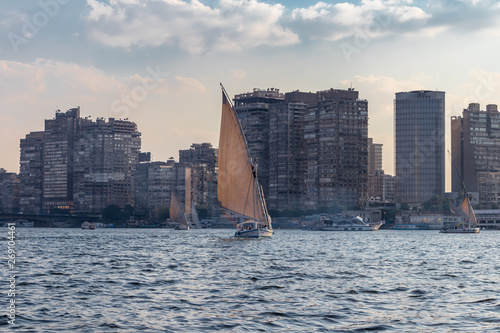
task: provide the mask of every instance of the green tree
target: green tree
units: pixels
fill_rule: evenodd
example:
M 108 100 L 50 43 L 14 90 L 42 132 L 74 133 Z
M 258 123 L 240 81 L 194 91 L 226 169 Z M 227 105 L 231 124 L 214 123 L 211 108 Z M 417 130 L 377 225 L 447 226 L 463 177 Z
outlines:
M 449 211 L 450 207 L 448 199 L 444 197 L 436 195 L 435 194 L 432 198 L 425 202 L 424 202 L 423 206 L 424 210 L 429 211 Z

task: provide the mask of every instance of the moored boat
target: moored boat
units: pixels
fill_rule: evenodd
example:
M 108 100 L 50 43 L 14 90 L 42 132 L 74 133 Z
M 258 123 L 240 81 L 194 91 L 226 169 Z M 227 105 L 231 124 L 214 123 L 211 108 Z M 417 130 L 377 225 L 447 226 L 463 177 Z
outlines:
M 371 223 L 367 223 L 358 216 L 347 219 L 338 216 L 331 219 L 327 219 L 322 221 L 322 225 L 320 225 L 319 230 L 326 231 L 377 231 L 384 222 Z
M 96 227 L 95 223 L 91 223 L 87 221 L 84 221 L 81 226 L 81 229 L 88 230 L 92 230 L 96 229 Z

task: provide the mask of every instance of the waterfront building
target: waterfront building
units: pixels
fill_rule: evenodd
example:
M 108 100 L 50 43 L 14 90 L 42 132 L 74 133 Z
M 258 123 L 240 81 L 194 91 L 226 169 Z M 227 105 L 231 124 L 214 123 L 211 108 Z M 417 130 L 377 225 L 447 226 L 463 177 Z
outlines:
M 45 131 L 29 133 L 21 142 L 20 175 L 20 204 L 23 212 L 52 212 L 101 213 L 106 205 L 115 204 L 123 208 L 128 205 L 134 206 L 134 172 L 138 163 L 141 144 L 140 134 L 135 123 L 125 120 L 118 120 L 111 118 L 106 122 L 103 117 L 93 121 L 89 118 L 80 118 L 80 107 L 63 112 L 57 111 L 54 118 L 45 120 Z
M 332 89 L 318 92 L 318 102 L 307 110 L 304 126 L 304 134 L 306 154 L 305 187 L 305 197 L 304 204 L 306 208 L 315 209 L 322 207 L 341 206 L 346 207 L 363 206 L 368 198 L 367 174 L 368 168 L 367 138 L 368 114 L 368 102 L 358 98 L 358 92 L 351 88 L 347 90 L 336 90 Z
M 174 168 L 175 161 L 171 160 L 167 162 L 149 162 L 139 164 L 136 171 L 135 180 L 136 185 L 135 190 L 135 208 L 136 212 L 143 214 L 155 209 L 168 207 L 170 204 L 172 188 L 175 188 L 176 182 Z
M 395 106 L 395 162 L 397 194 L 397 202 L 406 203 L 412 206 L 419 206 L 435 195 L 444 195 L 445 189 L 445 92 L 438 91 L 418 90 L 420 91 L 402 92 L 396 93 Z
M 20 171 L 19 175 L 20 181 L 20 186 L 19 201 L 20 211 L 24 213 L 42 213 L 43 175 L 44 166 L 43 162 L 44 140 L 45 132 L 41 131 L 28 133 L 25 138 L 20 140 Z
M 286 93 L 283 103 L 274 103 L 269 106 L 269 192 L 266 198 L 269 209 L 281 211 L 286 209 L 289 210 L 298 209 L 302 207 L 305 194 L 304 176 L 306 172 L 307 153 L 304 146 L 305 142 L 304 137 L 304 121 L 308 108 L 318 102 L 318 94 L 295 91 Z
M 4 169 L 0 167 L 0 212 L 9 213 L 19 213 L 19 199 L 20 181 L 19 177 L 16 173 L 8 172 Z
M 234 106 L 246 138 L 251 156 L 254 158 L 258 165 L 257 170 L 260 183 L 266 197 L 269 193 L 269 167 L 268 163 L 269 153 L 269 106 L 276 103 L 281 103 L 284 99 L 284 94 L 280 93 L 279 89 L 271 88 L 264 90 L 254 88 L 253 92 L 249 92 L 235 95 L 234 102 Z
M 71 109 L 66 112 L 56 111 L 55 118 L 45 120 L 44 148 L 43 153 L 43 196 L 42 203 L 44 212 L 49 212 L 55 209 L 60 209 L 69 211 L 73 211 L 73 186 L 74 148 L 75 138 L 78 134 L 81 120 L 80 115 L 80 107 Z
M 207 210 L 207 217 L 212 218 L 218 217 L 220 213 L 217 196 L 217 173 L 218 149 L 212 147 L 211 143 L 205 143 L 199 144 L 193 143 L 189 149 L 179 151 L 179 164 L 189 167 L 191 170 L 191 198 L 195 207 Z
M 500 114 L 496 105 L 486 105 L 486 111 L 480 109 L 480 105 L 472 102 L 463 112 L 462 117 L 451 117 L 452 158 L 454 162 L 452 166 L 452 192 L 458 192 L 462 190 L 462 178 L 468 192 L 479 192 L 479 203 L 486 208 L 497 208 L 500 203 Z
M 75 138 L 74 148 L 73 187 L 74 210 L 81 213 L 100 213 L 107 205 L 114 204 L 122 208 L 128 205 L 133 206 L 135 193 L 134 188 L 134 177 L 136 168 L 139 161 L 139 156 L 141 145 L 141 139 L 135 123 L 125 120 L 119 120 L 111 118 L 107 121 L 103 118 L 98 118 L 95 122 L 87 118 L 81 121 L 79 134 Z

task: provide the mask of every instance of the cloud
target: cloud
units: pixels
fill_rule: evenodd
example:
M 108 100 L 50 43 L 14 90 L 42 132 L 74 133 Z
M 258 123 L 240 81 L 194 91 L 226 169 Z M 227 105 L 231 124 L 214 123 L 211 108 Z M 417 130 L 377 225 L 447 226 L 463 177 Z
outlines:
M 87 4 L 90 9 L 85 18 L 90 38 L 108 46 L 128 48 L 134 46 L 151 46 L 170 45 L 175 46 L 194 54 L 214 51 L 229 50 L 238 51 L 245 47 L 253 47 L 261 45 L 271 45 L 278 46 L 298 43 L 299 39 L 296 34 L 280 25 L 279 21 L 283 15 L 285 7 L 279 4 L 268 4 L 253 0 L 221 0 L 213 9 L 197 0 L 186 1 L 176 0 L 137 0 L 133 1 L 115 0 L 107 4 L 92 0 L 87 0 Z
M 500 10 L 497 1 L 487 0 L 430 0 L 424 8 L 414 5 L 412 0 L 362 0 L 359 5 L 348 2 L 343 2 L 334 4 L 321 2 L 305 8 L 297 8 L 292 11 L 290 25 L 293 31 L 300 31 L 301 39 L 320 39 L 333 41 L 362 34 L 372 38 L 393 34 L 420 34 L 427 36 L 446 31 L 453 31 L 459 28 L 462 32 L 473 33 L 494 26 L 498 26 Z
M 291 15 L 292 25 L 296 31 L 302 30 L 312 39 L 317 39 L 336 40 L 355 35 L 360 31 L 364 31 L 374 35 L 380 35 L 384 34 L 392 29 L 408 29 L 416 24 L 424 24 L 431 17 L 420 8 L 415 6 L 410 6 L 411 1 L 397 0 L 384 1 L 380 0 L 362 0 L 360 5 L 356 5 L 351 3 L 346 2 L 334 4 L 329 4 L 321 2 L 306 8 L 298 8 L 293 10 Z

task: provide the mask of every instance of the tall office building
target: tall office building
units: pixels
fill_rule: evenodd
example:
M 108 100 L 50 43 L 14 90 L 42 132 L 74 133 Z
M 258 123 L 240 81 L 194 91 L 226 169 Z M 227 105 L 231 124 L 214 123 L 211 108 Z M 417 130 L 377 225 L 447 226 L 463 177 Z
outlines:
M 26 137 L 20 141 L 20 171 L 19 175 L 20 181 L 20 200 L 19 198 L 20 211 L 24 213 L 40 213 L 42 209 L 43 179 L 43 172 L 44 166 L 43 162 L 44 142 L 45 131 L 40 131 L 38 132 L 32 132 L 26 135 Z
M 80 115 L 80 107 L 71 109 L 66 112 L 57 112 L 55 118 L 45 120 L 45 127 L 44 150 L 43 158 L 44 162 L 43 173 L 43 211 L 48 212 L 55 209 L 73 210 L 73 166 L 75 136 L 78 135 L 81 120 Z
M 460 192 L 462 188 L 461 178 L 463 180 L 468 192 L 479 192 L 479 203 L 487 208 L 496 207 L 500 204 L 500 114 L 496 105 L 486 105 L 486 111 L 481 110 L 479 104 L 475 103 L 470 103 L 468 108 L 463 110 L 462 117 L 451 117 L 452 156 L 454 163 L 452 166 L 452 192 Z
M 266 198 L 269 192 L 269 167 L 268 163 L 269 151 L 269 106 L 275 103 L 281 103 L 284 99 L 284 94 L 280 93 L 278 89 L 271 88 L 266 90 L 256 89 L 251 92 L 236 95 L 234 99 L 235 109 L 246 137 L 251 156 L 256 159 L 258 164 L 257 171 L 259 176 L 259 180 Z
M 435 195 L 444 195 L 445 187 L 445 92 L 421 90 L 420 91 L 402 92 L 396 93 L 395 106 L 395 167 L 397 180 L 397 202 L 406 203 L 417 207 Z

